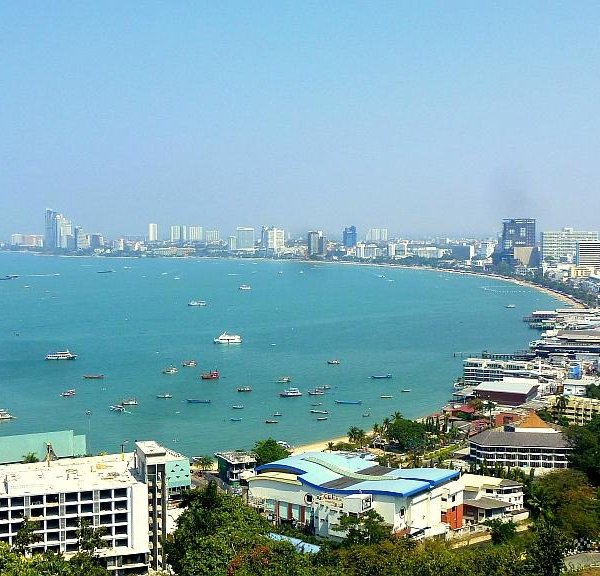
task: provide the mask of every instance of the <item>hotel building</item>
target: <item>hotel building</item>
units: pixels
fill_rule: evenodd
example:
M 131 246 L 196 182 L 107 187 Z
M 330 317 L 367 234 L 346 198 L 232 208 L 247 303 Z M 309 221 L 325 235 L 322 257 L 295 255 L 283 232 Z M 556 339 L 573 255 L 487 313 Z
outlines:
M 541 233 L 541 239 L 542 259 L 552 258 L 558 261 L 562 260 L 573 261 L 576 255 L 577 243 L 589 241 L 598 242 L 598 232 L 590 231 L 577 231 L 570 227 L 566 227 L 559 231 L 546 231 Z

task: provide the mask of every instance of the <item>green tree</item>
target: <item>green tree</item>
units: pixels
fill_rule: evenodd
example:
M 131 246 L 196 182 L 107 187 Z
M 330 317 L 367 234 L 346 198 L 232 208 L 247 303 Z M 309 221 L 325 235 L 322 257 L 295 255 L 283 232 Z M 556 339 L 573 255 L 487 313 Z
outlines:
M 257 441 L 254 446 L 253 451 L 256 456 L 258 465 L 261 465 L 285 458 L 289 456 L 290 452 L 281 446 L 272 438 L 269 438 L 265 440 Z
M 41 529 L 40 523 L 29 520 L 29 518 L 25 517 L 13 540 L 13 550 L 21 554 L 26 554 L 30 545 L 42 540 L 42 535 L 36 531 Z
M 335 528 L 341 531 L 346 531 L 346 536 L 343 545 L 350 546 L 360 544 L 375 544 L 380 542 L 390 536 L 390 527 L 384 523 L 383 517 L 373 510 L 369 510 L 368 513 L 360 517 L 352 516 L 344 513 L 340 518 L 339 524 Z
M 510 541 L 516 535 L 516 525 L 511 521 L 507 522 L 497 519 L 486 521 L 485 523 L 490 529 L 491 540 L 493 545 L 503 544 Z
M 526 573 L 530 576 L 560 576 L 564 566 L 564 559 L 567 546 L 567 542 L 563 534 L 559 528 L 544 520 L 538 520 L 533 528 L 533 536 L 527 548 L 526 555 L 527 569 Z
M 95 553 L 98 549 L 106 546 L 106 542 L 102 538 L 106 533 L 106 527 L 94 527 L 91 520 L 88 518 L 79 518 L 77 533 L 79 552 L 93 557 Z
M 205 471 L 213 469 L 215 460 L 212 456 L 208 455 L 204 455 L 194 459 L 195 463 L 197 463 L 201 470 Z
M 572 447 L 569 457 L 571 465 L 575 468 L 586 473 L 594 486 L 600 486 L 600 414 L 584 426 L 578 427 L 570 427 L 566 432 L 567 436 Z

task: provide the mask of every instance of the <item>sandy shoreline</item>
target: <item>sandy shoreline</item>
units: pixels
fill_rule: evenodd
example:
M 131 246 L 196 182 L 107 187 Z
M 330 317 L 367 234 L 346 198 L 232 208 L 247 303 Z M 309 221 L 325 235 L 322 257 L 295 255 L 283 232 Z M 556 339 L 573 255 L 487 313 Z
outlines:
M 343 436 L 341 437 L 331 438 L 325 440 L 301 445 L 296 447 L 292 450 L 292 454 L 295 455 L 300 454 L 306 452 L 321 452 L 327 450 L 328 443 L 332 441 L 335 445 L 339 442 L 348 442 L 348 436 Z

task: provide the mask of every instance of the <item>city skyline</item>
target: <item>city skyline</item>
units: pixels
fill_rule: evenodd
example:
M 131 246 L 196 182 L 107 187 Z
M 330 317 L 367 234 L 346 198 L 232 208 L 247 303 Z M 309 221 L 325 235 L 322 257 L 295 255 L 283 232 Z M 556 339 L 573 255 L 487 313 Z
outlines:
M 567 225 L 593 230 L 600 207 L 600 170 L 594 156 L 600 133 L 597 26 L 600 10 L 598 3 L 495 5 L 464 1 L 453 6 L 439 2 L 377 5 L 337 3 L 322 6 L 257 3 L 170 5 L 69 5 L 4 4 L 0 10 L 0 83 L 0 118 L 4 130 L 0 151 L 0 190 L 4 204 L 0 222 L 0 237 L 37 231 L 38 206 L 62 206 L 74 221 L 107 234 L 144 234 L 148 222 L 178 223 L 183 219 L 224 230 L 232 222 L 283 224 L 288 230 L 341 230 L 350 223 L 363 230 L 380 224 L 405 236 L 490 234 L 499 220 L 516 215 L 535 215 L 540 229 L 557 229 Z

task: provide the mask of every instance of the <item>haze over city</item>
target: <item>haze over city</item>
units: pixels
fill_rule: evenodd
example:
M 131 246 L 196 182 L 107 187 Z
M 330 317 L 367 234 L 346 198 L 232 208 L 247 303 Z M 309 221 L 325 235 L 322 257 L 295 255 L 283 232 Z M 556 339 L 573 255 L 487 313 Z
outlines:
M 328 4 L 277 2 L 44 4 L 14 2 L 0 7 L 0 120 L 3 136 L 0 146 L 0 239 L 14 232 L 43 232 L 43 208 L 62 210 L 87 228 L 110 234 L 145 234 L 148 222 L 194 224 L 224 229 L 273 223 L 293 232 L 317 227 L 337 231 L 352 223 L 360 229 L 383 227 L 404 235 L 453 234 L 487 235 L 498 231 L 502 217 L 534 217 L 540 230 L 570 225 L 595 230 L 600 206 L 600 167 L 595 156 L 600 147 L 598 6 L 597 2 L 500 4 L 474 2 L 376 3 L 333 2 Z

